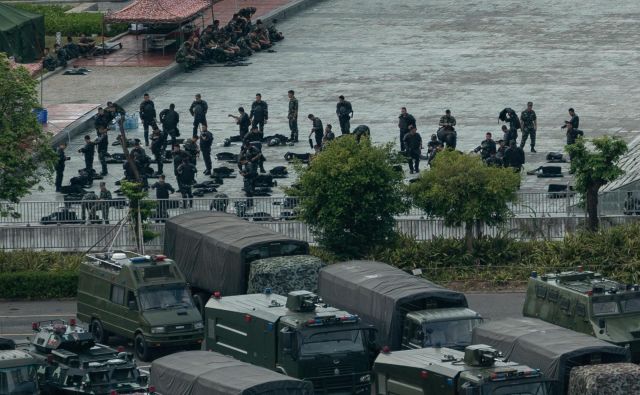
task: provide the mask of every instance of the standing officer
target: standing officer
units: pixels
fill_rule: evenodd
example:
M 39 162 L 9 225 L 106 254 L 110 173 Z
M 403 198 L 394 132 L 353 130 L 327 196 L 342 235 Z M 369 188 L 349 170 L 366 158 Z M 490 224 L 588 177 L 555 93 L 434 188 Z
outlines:
M 139 116 L 143 123 L 145 146 L 149 146 L 149 126 L 152 126 L 156 124 L 156 112 L 154 102 L 150 98 L 149 94 L 145 93 L 143 96 L 143 100 L 139 107 Z
M 108 174 L 106 157 L 108 153 L 108 137 L 106 128 L 100 128 L 98 138 L 94 141 L 97 148 L 98 153 L 99 161 L 101 165 L 101 171 L 100 175 L 104 176 Z
M 579 129 L 579 118 L 574 109 L 570 108 L 568 111 L 571 118 L 569 121 L 565 121 L 565 125 L 561 128 L 567 128 L 567 123 L 571 123 L 572 128 L 575 130 Z
M 182 195 L 183 199 L 183 208 L 187 208 L 187 204 L 189 207 L 193 207 L 193 200 L 192 185 L 195 184 L 195 176 L 197 171 L 194 165 L 190 163 L 188 159 L 184 158 L 181 165 L 177 169 L 177 179 L 180 191 Z
M 84 138 L 85 146 L 77 152 L 84 154 L 85 168 L 89 176 L 92 177 L 94 172 L 93 167 L 93 163 L 95 152 L 95 144 L 91 141 L 91 137 L 89 135 L 85 135 Z
M 194 117 L 193 123 L 193 127 L 192 136 L 197 138 L 198 126 L 200 125 L 207 126 L 206 114 L 208 110 L 208 105 L 206 101 L 202 100 L 200 94 L 195 94 L 195 101 L 191 105 L 189 110 L 191 115 Z
M 153 132 L 151 138 L 151 151 L 154 156 L 157 166 L 157 174 L 159 175 L 163 174 L 163 156 L 164 144 L 162 136 L 160 131 L 157 126 L 154 126 Z
M 179 118 L 179 114 L 175 110 L 175 104 L 171 103 L 168 109 L 164 109 L 160 112 L 159 117 L 160 121 L 162 124 L 164 133 L 172 137 L 171 145 L 175 144 L 176 139 L 180 134 L 178 128 Z
M 184 147 L 184 151 L 188 154 L 190 162 L 191 163 L 195 166 L 197 162 L 197 156 L 199 156 L 200 151 L 198 147 L 197 140 L 198 142 L 198 136 L 195 136 L 185 142 Z
M 524 148 L 528 136 L 530 136 L 530 150 L 533 154 L 536 152 L 535 147 L 536 139 L 537 123 L 537 119 L 535 111 L 531 108 L 533 107 L 533 102 L 528 102 L 526 110 L 522 111 L 521 116 L 521 123 L 522 137 L 520 145 L 520 148 Z
M 440 128 L 444 128 L 448 130 L 453 130 L 455 127 L 457 122 L 455 118 L 451 115 L 451 111 L 448 109 L 446 109 L 445 114 L 440 118 L 439 125 Z
M 419 168 L 420 156 L 422 148 L 423 148 L 421 135 L 417 131 L 415 126 L 410 126 L 410 132 L 404 137 L 406 150 L 409 158 L 408 161 L 410 170 L 410 174 L 413 174 L 414 172 L 419 173 Z
M 268 118 L 268 106 L 266 102 L 261 100 L 261 94 L 257 92 L 256 96 L 256 100 L 252 104 L 250 115 L 250 118 L 252 122 L 252 127 L 259 127 L 260 132 L 264 134 L 264 126 L 267 122 Z
M 290 139 L 291 142 L 298 142 L 298 127 L 297 123 L 298 111 L 298 101 L 293 90 L 289 90 L 288 93 L 289 101 L 288 116 L 289 126 L 291 134 Z
M 342 134 L 350 134 L 350 120 L 353 116 L 353 111 L 351 103 L 348 101 L 346 101 L 344 96 L 340 94 L 339 99 L 336 108 L 336 113 L 338 117 L 339 122 Z
M 100 189 L 99 200 L 104 201 L 100 205 L 102 215 L 102 219 L 105 224 L 109 224 L 109 214 L 110 204 L 108 201 L 112 200 L 112 195 L 110 191 L 106 187 L 106 182 L 99 182 Z
M 105 112 L 103 108 L 99 106 L 98 111 L 99 112 L 95 115 L 94 120 L 94 126 L 99 135 L 101 129 L 104 128 L 104 129 L 108 128 L 110 122 L 109 117 Z
M 213 140 L 214 138 L 212 132 L 208 131 L 206 126 L 203 126 L 200 137 L 200 151 L 205 164 L 205 168 L 204 175 L 211 175 L 212 167 L 211 152 Z
M 165 182 L 165 176 L 160 174 L 158 182 L 154 183 L 150 188 L 156 189 L 156 197 L 159 201 L 157 203 L 156 218 L 157 218 L 156 222 L 164 222 L 164 218 L 168 218 L 167 211 L 168 207 L 168 203 L 165 199 L 169 199 L 169 195 L 175 192 L 174 188 L 168 183 Z
M 241 156 L 239 161 L 240 169 L 240 173 L 243 177 L 245 195 L 248 197 L 252 197 L 255 192 L 255 180 L 258 175 L 256 162 L 250 157 L 251 153 L 247 150 Z
M 401 108 L 401 113 L 398 118 L 398 125 L 400 132 L 400 145 L 401 151 L 405 151 L 404 136 L 409 133 L 409 127 L 412 125 L 417 127 L 415 118 L 407 112 L 406 106 Z
M 59 144 L 59 145 L 56 151 L 57 161 L 55 167 L 56 176 L 55 183 L 56 192 L 61 192 L 63 177 L 65 166 L 65 162 L 71 158 L 66 156 L 65 152 L 66 144 L 63 142 Z

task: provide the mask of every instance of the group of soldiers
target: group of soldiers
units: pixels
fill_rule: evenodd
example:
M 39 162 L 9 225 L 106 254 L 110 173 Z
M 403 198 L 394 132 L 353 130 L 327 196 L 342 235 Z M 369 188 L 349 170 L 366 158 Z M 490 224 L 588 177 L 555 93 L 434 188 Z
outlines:
M 48 47 L 44 48 L 43 68 L 49 71 L 53 71 L 58 67 L 66 67 L 69 60 L 82 56 L 87 57 L 92 56 L 95 49 L 95 40 L 94 40 L 83 33 L 76 44 L 73 40 L 73 37 L 69 36 L 66 38 L 67 42 L 63 45 L 56 43 L 54 46 L 53 51 Z
M 275 28 L 276 19 L 268 26 L 258 19 L 254 25 L 251 19 L 256 10 L 253 6 L 240 9 L 225 26 L 221 28 L 219 20 L 215 20 L 201 32 L 195 32 L 189 40 L 185 41 L 176 54 L 176 62 L 183 65 L 184 69 L 188 72 L 200 64 L 205 62 L 209 63 L 235 61 L 249 57 L 255 52 L 271 48 L 274 42 L 284 39 L 284 35 Z

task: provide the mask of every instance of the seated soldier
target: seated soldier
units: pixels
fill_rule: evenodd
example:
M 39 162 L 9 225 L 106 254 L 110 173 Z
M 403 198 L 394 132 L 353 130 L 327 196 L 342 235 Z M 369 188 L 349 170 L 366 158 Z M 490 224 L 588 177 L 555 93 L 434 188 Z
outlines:
M 67 44 L 63 47 L 66 51 L 68 56 L 68 59 L 76 58 L 80 56 L 80 47 L 76 44 L 73 42 L 73 38 L 71 36 L 67 36 Z
M 195 55 L 192 51 L 190 42 L 186 40 L 177 52 L 175 60 L 178 64 L 182 64 L 185 70 L 185 72 L 189 72 L 194 69 L 197 64 L 197 60 Z
M 272 42 L 280 41 L 284 39 L 284 37 L 283 33 L 278 31 L 276 27 L 277 22 L 277 18 L 272 21 L 272 24 L 268 27 L 268 31 L 269 37 Z
M 80 54 L 87 58 L 92 56 L 94 51 L 95 51 L 95 42 L 92 38 L 88 37 L 83 33 L 82 33 L 80 38 L 78 42 L 78 45 L 80 50 Z
M 56 57 L 51 53 L 49 48 L 44 48 L 43 68 L 49 71 L 54 71 L 55 69 L 58 65 Z
M 56 55 L 57 61 L 59 66 L 64 67 L 68 66 L 67 65 L 67 61 L 69 57 L 65 49 L 60 46 L 57 42 L 54 46 L 54 51 Z

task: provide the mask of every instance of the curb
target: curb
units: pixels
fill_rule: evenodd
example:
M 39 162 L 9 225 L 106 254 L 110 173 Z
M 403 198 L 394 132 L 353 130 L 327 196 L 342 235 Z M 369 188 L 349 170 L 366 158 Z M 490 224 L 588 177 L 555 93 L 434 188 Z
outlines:
M 139 85 L 120 93 L 117 97 L 108 100 L 117 103 L 122 106 L 156 86 L 180 72 L 180 66 L 175 62 L 151 77 Z M 324 0 L 297 0 L 274 10 L 257 19 L 261 19 L 264 22 L 268 22 L 274 19 L 280 20 L 289 18 L 293 16 L 297 13 L 317 4 Z M 51 140 L 52 145 L 56 146 L 62 142 L 66 141 L 68 142 L 73 138 L 83 133 L 88 129 L 92 127 L 91 122 L 94 115 L 93 110 L 69 125 L 55 136 Z M 115 40 L 120 37 L 118 35 L 109 41 Z

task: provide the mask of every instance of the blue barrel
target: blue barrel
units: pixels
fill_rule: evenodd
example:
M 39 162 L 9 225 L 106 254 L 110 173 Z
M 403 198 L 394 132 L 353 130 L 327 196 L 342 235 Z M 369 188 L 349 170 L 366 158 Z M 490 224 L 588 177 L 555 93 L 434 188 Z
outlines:
M 37 122 L 40 124 L 46 124 L 48 119 L 48 113 L 47 109 L 41 108 L 43 109 L 34 109 L 33 111 L 36 115 Z

